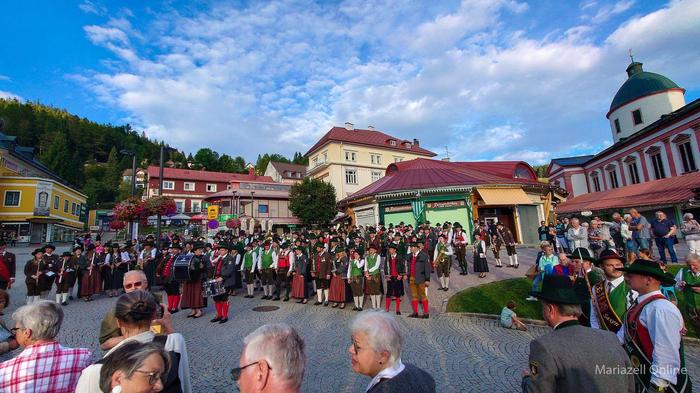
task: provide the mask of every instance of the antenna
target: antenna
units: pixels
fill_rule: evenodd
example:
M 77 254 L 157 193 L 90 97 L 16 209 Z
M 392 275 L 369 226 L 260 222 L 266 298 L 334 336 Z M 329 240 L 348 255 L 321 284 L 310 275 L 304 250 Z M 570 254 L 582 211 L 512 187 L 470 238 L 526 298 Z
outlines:
M 443 160 L 446 161 L 450 161 L 450 157 L 452 156 L 449 151 L 448 146 L 445 146 L 445 152 Z
M 632 62 L 634 63 L 633 52 L 631 48 L 630 48 L 628 52 Z

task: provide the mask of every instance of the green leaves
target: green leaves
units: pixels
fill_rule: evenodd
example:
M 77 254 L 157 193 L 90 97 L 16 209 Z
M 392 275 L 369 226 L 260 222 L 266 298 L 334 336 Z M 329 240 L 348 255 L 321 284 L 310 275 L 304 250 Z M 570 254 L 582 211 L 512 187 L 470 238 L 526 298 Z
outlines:
M 332 185 L 321 180 L 314 179 L 307 177 L 303 181 L 292 186 L 290 192 L 290 197 L 289 208 L 296 217 L 305 225 L 313 225 L 326 224 L 335 217 L 337 211 L 335 190 Z

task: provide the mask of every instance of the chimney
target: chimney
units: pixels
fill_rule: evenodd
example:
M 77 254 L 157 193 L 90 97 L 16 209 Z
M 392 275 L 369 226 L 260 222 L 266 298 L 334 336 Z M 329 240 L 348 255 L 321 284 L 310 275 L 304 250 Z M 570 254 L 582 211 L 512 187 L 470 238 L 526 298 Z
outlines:
M 420 147 L 419 140 L 415 138 L 413 140 L 413 145 L 416 147 Z
M 354 124 L 349 122 L 346 122 L 345 124 L 345 128 L 350 131 L 354 130 Z
M 255 180 L 256 178 L 255 169 L 253 168 L 249 168 L 248 173 L 248 178 L 251 180 Z
M 371 125 L 368 125 L 367 128 L 368 130 L 373 131 L 375 130 L 375 127 Z
M 450 162 L 450 158 L 449 157 L 445 157 L 441 159 L 441 161 L 448 162 Z

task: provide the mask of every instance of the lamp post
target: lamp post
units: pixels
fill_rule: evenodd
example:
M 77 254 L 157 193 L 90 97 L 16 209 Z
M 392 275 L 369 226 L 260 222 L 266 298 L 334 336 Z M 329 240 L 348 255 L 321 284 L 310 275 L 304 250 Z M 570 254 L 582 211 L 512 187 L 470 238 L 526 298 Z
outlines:
M 163 182 L 164 170 L 163 166 L 164 156 L 164 145 L 161 144 L 160 148 L 159 167 L 159 191 L 158 195 L 162 197 L 163 187 Z M 161 214 L 159 213 L 157 214 L 156 233 L 156 240 L 157 250 L 161 250 Z
M 253 224 L 252 232 L 254 233 L 255 231 L 254 209 L 254 191 L 251 191 L 251 220 Z
M 134 151 L 123 149 L 119 152 L 123 155 L 132 157 L 132 166 L 131 181 L 130 194 L 132 198 L 135 197 L 136 189 L 136 185 L 135 187 L 136 182 L 135 177 L 136 173 L 136 155 Z M 128 232 L 129 240 L 132 240 L 134 237 L 134 232 L 133 221 L 129 220 Z

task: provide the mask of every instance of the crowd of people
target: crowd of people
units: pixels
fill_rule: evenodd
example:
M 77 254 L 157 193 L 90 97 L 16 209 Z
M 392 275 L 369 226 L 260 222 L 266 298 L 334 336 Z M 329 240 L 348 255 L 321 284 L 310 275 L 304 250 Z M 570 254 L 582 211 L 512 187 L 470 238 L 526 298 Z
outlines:
M 428 372 L 400 360 L 403 340 L 390 306 L 395 303 L 397 316 L 405 293 L 409 291 L 413 318 L 429 318 L 428 289 L 435 272 L 439 290 L 447 290 L 452 269 L 485 277 L 490 267 L 485 254 L 492 252 L 496 268 L 519 267 L 514 235 L 502 223 L 487 225 L 477 222 L 471 235 L 456 223 L 343 228 L 297 232 L 280 235 L 268 233 L 219 232 L 213 239 L 169 237 L 160 247 L 151 236 L 135 242 L 101 244 L 100 240 L 57 256 L 53 245 L 34 250 L 25 267 L 27 305 L 14 312 L 12 336 L 0 345 L 0 353 L 22 347 L 20 355 L 0 365 L 0 391 L 66 391 L 89 392 L 192 391 L 188 354 L 184 339 L 173 327 L 170 315 L 188 308 L 190 318 L 202 317 L 211 296 L 217 314 L 210 322 L 222 324 L 229 320 L 229 302 L 233 296 L 252 298 L 260 290 L 262 300 L 289 301 L 343 309 L 350 303 L 358 314 L 351 325 L 351 344 L 348 350 L 353 370 L 371 378 L 367 392 L 435 392 L 435 382 Z M 665 271 L 661 256 L 667 251 L 676 260 L 672 238 L 678 230 L 674 223 L 658 212 L 656 228 L 634 210 L 623 216 L 614 214 L 611 223 L 595 218 L 585 226 L 577 218 L 558 221 L 555 231 L 546 230 L 532 271 L 533 287 L 529 299 L 540 301 L 545 321 L 555 330 L 531 342 L 529 367 L 523 378 L 522 389 L 527 392 L 563 392 L 590 385 L 592 391 L 635 391 L 635 386 L 675 392 L 691 391 L 683 354 L 682 336 L 687 322 L 700 332 L 700 255 L 690 252 L 684 268 L 674 277 Z M 289 325 L 262 326 L 245 338 L 239 366 L 231 374 L 243 392 L 299 392 L 304 373 L 305 357 L 303 339 Z M 73 287 L 86 303 L 99 294 L 118 298 L 114 308 L 103 319 L 99 335 L 100 347 L 107 353 L 94 363 L 89 350 L 64 348 L 55 341 L 63 316 L 62 307 L 73 297 Z M 0 242 L 0 305 L 9 303 L 5 289 L 14 285 L 14 257 Z M 502 310 L 501 325 L 526 331 L 526 325 L 515 315 L 515 301 Z M 686 321 L 672 299 L 675 291 L 684 293 Z M 692 241 L 694 219 L 687 214 L 681 232 Z M 43 373 L 38 365 L 48 361 L 62 364 L 50 373 Z M 592 351 L 571 351 L 571 342 L 582 343 Z M 652 256 L 649 239 L 654 239 L 660 260 Z M 56 301 L 45 300 L 55 285 Z M 633 365 L 637 374 L 618 375 Z M 152 290 L 158 286 L 165 292 L 165 300 Z M 505 248 L 508 263 L 501 262 L 501 248 Z M 468 247 L 474 255 L 467 259 Z

